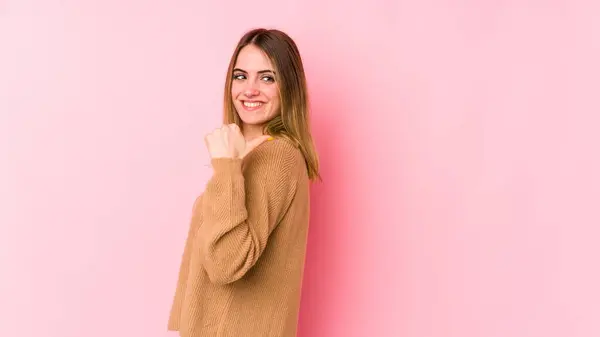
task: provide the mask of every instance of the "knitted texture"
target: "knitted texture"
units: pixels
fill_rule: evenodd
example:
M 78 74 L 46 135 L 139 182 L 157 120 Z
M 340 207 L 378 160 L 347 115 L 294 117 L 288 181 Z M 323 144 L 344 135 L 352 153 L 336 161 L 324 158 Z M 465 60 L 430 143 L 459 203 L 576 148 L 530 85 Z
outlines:
M 212 160 L 213 175 L 207 184 L 204 192 L 194 203 L 189 230 L 184 249 L 176 288 L 168 325 L 169 330 L 179 331 L 181 337 L 296 337 L 301 288 L 304 266 L 309 217 L 309 183 L 305 161 L 300 151 L 287 140 L 278 138 L 261 144 L 243 159 L 218 158 Z

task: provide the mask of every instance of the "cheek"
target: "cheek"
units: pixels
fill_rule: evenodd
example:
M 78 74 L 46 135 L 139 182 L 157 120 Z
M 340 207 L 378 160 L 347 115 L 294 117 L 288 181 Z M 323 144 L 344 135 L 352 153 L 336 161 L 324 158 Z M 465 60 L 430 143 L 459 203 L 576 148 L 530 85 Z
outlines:
M 275 87 L 269 87 L 263 91 L 266 97 L 270 98 L 268 99 L 274 103 L 277 102 L 278 104 L 279 100 L 279 93 L 277 88 Z
M 236 98 L 240 95 L 241 91 L 241 88 L 238 86 L 240 85 L 232 84 L 231 90 L 231 94 L 232 98 Z

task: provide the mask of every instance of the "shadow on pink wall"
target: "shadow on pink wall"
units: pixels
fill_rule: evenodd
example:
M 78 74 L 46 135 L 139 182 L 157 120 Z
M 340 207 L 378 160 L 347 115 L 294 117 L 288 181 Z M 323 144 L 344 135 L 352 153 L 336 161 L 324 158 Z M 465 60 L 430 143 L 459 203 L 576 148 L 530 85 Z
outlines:
M 409 299 L 411 288 L 406 273 L 411 270 L 407 262 L 410 257 L 411 237 L 405 213 L 410 201 L 405 199 L 407 189 L 400 186 L 411 186 L 401 171 L 402 158 L 390 158 L 388 150 L 381 151 L 381 144 L 392 144 L 398 153 L 406 153 L 408 148 L 399 135 L 404 129 L 387 116 L 387 104 L 365 90 L 365 74 L 347 71 L 344 64 L 317 54 L 307 59 L 317 64 L 308 64 L 307 72 L 312 112 L 311 116 L 312 130 L 320 160 L 322 182 L 316 181 L 311 185 L 311 219 L 299 321 L 298 337 L 369 336 L 399 336 L 411 318 Z M 377 81 L 376 94 L 386 94 L 392 89 Z M 407 109 L 400 104 L 393 117 L 403 119 Z M 391 92 L 389 96 L 401 102 L 402 96 Z M 389 189 L 396 189 L 392 198 L 385 194 Z
M 337 95 L 326 85 L 321 83 L 311 90 L 312 130 L 320 160 L 320 173 L 323 180 L 314 182 L 311 187 L 311 217 L 300 317 L 298 337 L 307 337 L 328 336 L 335 324 L 339 324 L 339 313 L 340 296 L 347 297 L 343 292 L 343 260 L 344 232 L 348 209 L 357 205 L 350 205 L 346 191 L 348 182 L 344 180 L 345 159 L 349 150 L 343 146 L 348 143 L 343 137 L 347 137 L 337 124 L 335 111 L 345 111 L 341 99 L 336 99 Z M 322 74 L 321 78 L 334 78 Z

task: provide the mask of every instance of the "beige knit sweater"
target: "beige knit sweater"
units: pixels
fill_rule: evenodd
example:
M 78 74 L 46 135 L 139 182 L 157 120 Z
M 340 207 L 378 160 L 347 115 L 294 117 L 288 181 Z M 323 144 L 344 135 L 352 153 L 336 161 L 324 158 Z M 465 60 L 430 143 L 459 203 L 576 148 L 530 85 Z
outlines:
M 194 203 L 190 227 L 181 262 L 178 281 L 167 329 L 178 331 L 181 337 L 295 337 L 296 333 L 309 218 L 309 183 L 306 166 L 302 153 L 287 140 L 279 138 L 262 143 L 242 160 L 221 158 L 212 160 L 214 174 L 207 184 L 204 193 Z

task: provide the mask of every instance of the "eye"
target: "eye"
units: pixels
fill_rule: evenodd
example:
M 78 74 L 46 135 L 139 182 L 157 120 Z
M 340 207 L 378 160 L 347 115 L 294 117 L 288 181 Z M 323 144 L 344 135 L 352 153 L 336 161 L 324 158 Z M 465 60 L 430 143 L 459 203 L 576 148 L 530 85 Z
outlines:
M 240 73 L 236 74 L 234 74 L 233 77 L 234 80 L 241 80 L 245 79 L 245 75 Z
M 266 75 L 262 77 L 262 80 L 269 83 L 275 82 L 275 78 L 273 76 L 269 75 Z

